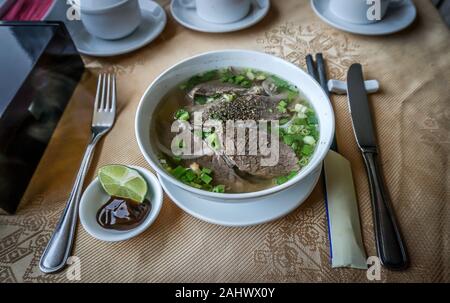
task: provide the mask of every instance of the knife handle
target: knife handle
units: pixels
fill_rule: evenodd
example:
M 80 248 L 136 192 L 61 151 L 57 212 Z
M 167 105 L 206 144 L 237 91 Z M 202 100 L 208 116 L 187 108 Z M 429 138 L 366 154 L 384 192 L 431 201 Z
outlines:
M 374 219 L 376 245 L 378 254 L 384 267 L 393 270 L 399 270 L 406 269 L 409 264 L 405 246 L 402 239 L 401 235 L 394 213 L 381 173 L 377 160 L 377 150 L 370 150 L 368 151 L 363 151 L 363 156 L 368 176 L 371 194 Z

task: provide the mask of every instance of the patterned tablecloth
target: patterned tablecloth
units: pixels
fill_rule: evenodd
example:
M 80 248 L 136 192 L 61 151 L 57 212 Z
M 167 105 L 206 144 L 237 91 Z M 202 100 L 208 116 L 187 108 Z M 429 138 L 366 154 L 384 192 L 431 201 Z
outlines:
M 272 1 L 273 6 L 268 16 L 259 24 L 249 29 L 230 34 L 208 34 L 191 31 L 177 24 L 170 15 L 166 29 L 157 40 L 140 50 L 127 55 L 106 59 L 84 58 L 89 70 L 78 87 L 31 182 L 16 215 L 0 217 L 0 282 L 72 281 L 65 271 L 55 275 L 43 275 L 38 268 L 39 259 L 64 206 L 89 136 L 89 127 L 97 74 L 102 71 L 113 71 L 118 74 L 119 112 L 116 126 L 98 146 L 88 180 L 92 178 L 98 167 L 110 163 L 118 163 L 148 166 L 138 149 L 134 133 L 134 117 L 139 100 L 149 83 L 165 69 L 185 58 L 205 51 L 229 48 L 251 49 L 274 54 L 304 68 L 304 56 L 309 53 L 324 52 L 332 78 L 344 79 L 348 66 L 355 61 L 364 64 L 366 77 L 378 79 L 383 87 L 381 92 L 371 96 L 380 145 L 383 170 L 411 258 L 411 268 L 403 272 L 381 271 L 381 281 L 395 282 L 450 281 L 450 98 L 450 33 L 430 2 L 416 0 L 419 16 L 410 28 L 400 33 L 384 37 L 366 37 L 343 33 L 324 24 L 315 16 L 307 0 Z M 132 240 L 113 244 L 99 241 L 91 237 L 79 225 L 73 254 L 81 261 L 81 282 L 109 282 L 248 282 L 300 282 L 307 281 L 336 282 L 362 282 L 367 281 L 365 270 L 331 269 L 326 219 L 322 190 L 319 184 L 307 201 L 287 217 L 268 224 L 245 228 L 226 228 L 205 223 L 186 214 L 166 197 L 159 217 L 151 228 Z M 365 247 L 369 256 L 375 255 L 372 215 L 367 180 L 362 160 L 354 138 L 345 97 L 333 97 L 337 122 L 337 137 L 341 152 L 351 161 L 359 200 Z M 170 1 L 161 1 L 168 13 Z

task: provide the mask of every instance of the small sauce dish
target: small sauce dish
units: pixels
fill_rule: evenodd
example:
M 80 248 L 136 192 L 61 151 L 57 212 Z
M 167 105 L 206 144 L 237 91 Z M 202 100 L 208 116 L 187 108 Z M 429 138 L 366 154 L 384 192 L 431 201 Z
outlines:
M 151 208 L 148 214 L 139 225 L 132 229 L 128 230 L 121 230 L 107 229 L 101 226 L 97 220 L 97 214 L 99 209 L 111 198 L 103 189 L 98 178 L 94 179 L 84 192 L 80 202 L 79 213 L 81 223 L 85 230 L 92 236 L 100 240 L 111 242 L 127 240 L 138 235 L 147 229 L 156 219 L 162 206 L 163 200 L 163 190 L 156 176 L 146 169 L 134 166 L 128 166 L 136 170 L 137 170 L 146 181 L 148 186 L 148 192 L 145 198 L 151 202 Z

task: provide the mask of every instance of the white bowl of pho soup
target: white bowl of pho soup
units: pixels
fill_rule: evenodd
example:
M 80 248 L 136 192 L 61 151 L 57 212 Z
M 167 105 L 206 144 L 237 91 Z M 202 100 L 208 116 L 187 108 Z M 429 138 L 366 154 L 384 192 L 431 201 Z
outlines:
M 136 115 L 135 128 L 138 145 L 145 158 L 160 177 L 185 190 L 213 201 L 225 203 L 254 200 L 278 193 L 300 182 L 319 169 L 330 147 L 334 131 L 334 114 L 328 97 L 319 84 L 300 68 L 277 57 L 255 51 L 239 50 L 224 50 L 205 53 L 187 59 L 166 70 L 148 88 L 141 99 Z

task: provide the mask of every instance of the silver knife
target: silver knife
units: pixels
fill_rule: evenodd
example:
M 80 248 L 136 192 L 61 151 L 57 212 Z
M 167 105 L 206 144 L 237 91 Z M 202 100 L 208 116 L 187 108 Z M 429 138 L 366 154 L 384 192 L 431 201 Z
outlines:
M 352 119 L 353 127 L 357 142 L 362 152 L 368 176 L 372 203 L 376 244 L 378 255 L 382 264 L 388 269 L 397 270 L 407 269 L 409 263 L 405 246 L 397 223 L 388 193 L 385 186 L 377 160 L 378 150 L 367 93 L 365 87 L 362 66 L 359 64 L 353 64 L 348 71 L 347 80 L 347 88 L 349 107 Z

